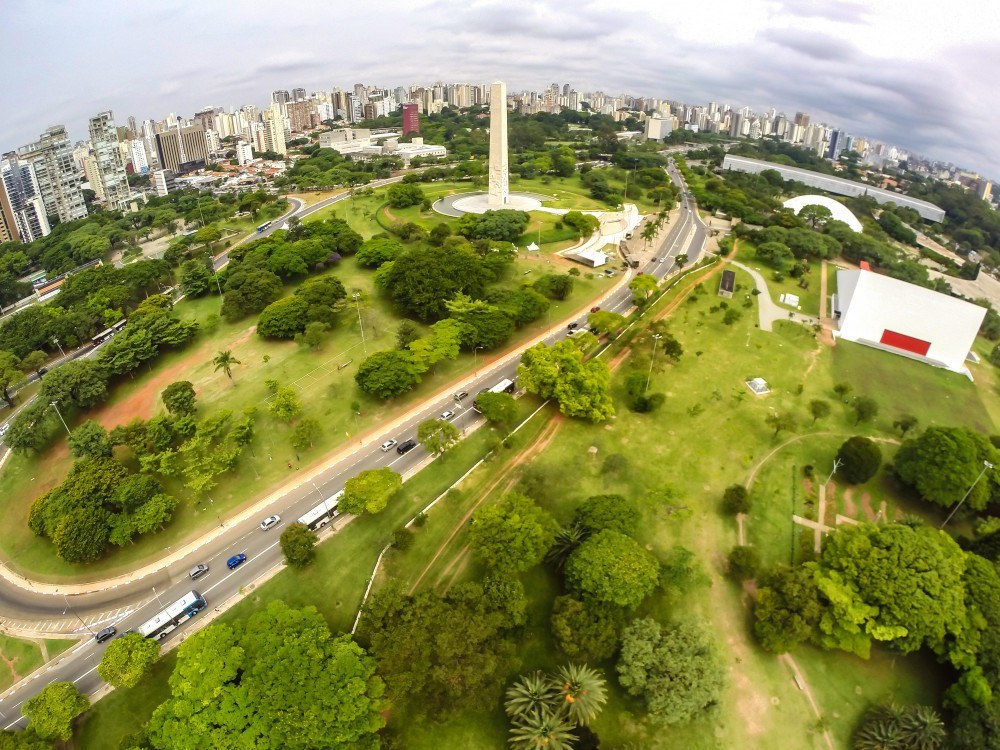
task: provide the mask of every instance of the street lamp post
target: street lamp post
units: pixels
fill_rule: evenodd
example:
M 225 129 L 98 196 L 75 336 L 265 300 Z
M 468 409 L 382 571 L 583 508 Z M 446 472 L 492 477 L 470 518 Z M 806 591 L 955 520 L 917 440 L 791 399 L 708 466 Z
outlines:
M 324 509 L 327 515 L 329 515 L 329 511 L 328 500 L 321 491 L 315 481 L 310 480 L 324 504 Z
M 353 298 L 356 303 L 358 317 L 364 352 L 367 357 L 367 350 L 365 336 L 362 319 L 360 311 L 360 304 L 359 299 L 362 293 L 358 292 L 353 292 Z
M 652 352 L 650 365 L 646 383 L 644 389 L 644 394 L 648 388 L 655 359 L 656 347 L 658 340 L 660 340 L 661 336 L 660 334 L 653 334 L 652 338 L 654 339 L 653 352 Z
M 151 586 L 152 590 L 157 601 L 160 607 L 162 608 L 163 606 L 157 591 L 156 592 L 155 586 Z
M 71 611 L 76 618 L 77 618 L 86 630 L 93 636 L 96 634 L 94 632 L 80 616 L 76 610 L 72 606 L 69 602 L 67 596 L 63 594 L 64 601 L 66 605 L 67 610 Z
M 975 480 L 955 507 L 949 514 L 939 528 L 943 529 L 967 499 L 973 490 L 987 470 L 994 468 L 993 464 L 987 461 L 983 461 L 983 468 Z
M 221 298 L 223 295 L 223 291 L 222 291 L 217 270 L 213 268 L 213 274 L 216 281 L 218 290 Z
M 56 337 L 53 341 L 59 349 L 61 353 L 61 356 L 65 357 L 65 353 L 62 347 L 61 346 L 60 342 Z
M 54 401 L 49 403 L 55 410 L 68 435 L 70 434 L 70 430 L 67 425 L 60 412 L 57 405 L 57 402 Z
M 477 346 L 473 348 L 474 358 L 474 370 L 478 371 L 478 356 L 477 354 L 480 349 L 485 348 L 482 346 Z

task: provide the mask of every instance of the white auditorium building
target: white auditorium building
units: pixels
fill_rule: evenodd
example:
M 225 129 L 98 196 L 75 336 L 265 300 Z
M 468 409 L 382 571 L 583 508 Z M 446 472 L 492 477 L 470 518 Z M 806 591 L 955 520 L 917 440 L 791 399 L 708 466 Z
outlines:
M 864 268 L 858 270 L 837 270 L 837 292 L 833 301 L 833 310 L 839 325 L 838 337 L 900 355 L 959 373 L 970 375 L 965 363 L 986 312 L 985 308 L 926 288 L 876 273 Z

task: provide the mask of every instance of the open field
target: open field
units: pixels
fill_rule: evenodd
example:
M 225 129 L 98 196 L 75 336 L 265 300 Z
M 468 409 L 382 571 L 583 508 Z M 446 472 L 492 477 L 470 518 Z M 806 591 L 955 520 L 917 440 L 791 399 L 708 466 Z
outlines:
M 51 660 L 74 645 L 79 641 L 73 639 L 57 640 L 22 639 L 0 634 L 0 691 L 4 691 L 45 663 Z
M 690 724 L 662 729 L 638 721 L 639 706 L 615 686 L 612 663 L 600 665 L 610 677 L 610 701 L 594 727 L 605 743 L 616 748 L 629 742 L 650 748 L 786 748 L 810 750 L 828 747 L 821 728 L 828 728 L 835 747 L 845 747 L 857 719 L 870 703 L 892 696 L 899 702 L 936 703 L 942 678 L 934 662 L 921 656 L 902 657 L 877 649 L 868 661 L 803 646 L 792 654 L 821 712 L 817 718 L 785 661 L 760 650 L 749 632 L 749 596 L 723 576 L 723 558 L 737 538 L 735 522 L 720 515 L 717 506 L 725 485 L 745 481 L 759 463 L 754 486 L 756 507 L 747 520 L 747 533 L 768 561 L 785 560 L 789 550 L 788 509 L 789 464 L 828 461 L 842 436 L 856 432 L 846 408 L 836 408 L 825 422 L 811 427 L 804 408 L 810 398 L 834 399 L 831 388 L 853 367 L 895 374 L 900 358 L 860 347 L 845 357 L 819 344 L 809 329 L 782 322 L 771 335 L 755 329 L 751 310 L 734 327 L 723 326 L 710 291 L 676 305 L 671 330 L 686 349 L 678 365 L 654 364 L 651 391 L 666 393 L 667 402 L 656 415 L 632 414 L 621 402 L 620 382 L 631 366 L 649 365 L 642 341 L 615 374 L 618 416 L 603 428 L 556 418 L 550 406 L 518 434 L 515 447 L 482 466 L 430 513 L 407 553 L 389 552 L 379 581 L 391 574 L 419 587 L 445 588 L 485 572 L 467 551 L 467 518 L 479 502 L 493 502 L 525 475 L 539 502 L 565 523 L 580 500 L 599 492 L 619 492 L 641 499 L 643 517 L 637 539 L 665 560 L 678 545 L 694 551 L 702 581 L 686 593 L 656 594 L 636 614 L 666 619 L 691 616 L 712 629 L 727 666 L 728 684 L 718 710 Z M 317 564 L 303 572 L 283 571 L 223 617 L 241 617 L 273 598 L 319 607 L 336 631 L 348 629 L 375 558 L 393 530 L 464 472 L 491 440 L 483 429 L 405 485 L 403 493 L 383 515 L 359 519 L 320 547 Z M 506 721 L 498 705 L 496 711 L 466 715 L 438 725 L 394 710 L 389 721 L 402 746 L 424 750 L 445 745 L 502 749 L 506 743 Z M 529 620 L 521 647 L 522 671 L 560 664 L 548 627 L 552 599 L 561 585 L 549 569 L 535 568 L 523 576 L 530 599 Z M 77 748 L 99 747 L 98 737 L 111 744 L 152 709 L 142 695 L 162 696 L 165 668 L 145 684 L 143 694 L 125 690 L 94 708 Z M 926 388 L 946 388 L 954 397 L 949 413 L 972 417 L 979 391 L 966 380 L 937 381 L 944 374 L 924 367 Z M 866 377 L 872 396 L 886 400 L 878 421 L 864 431 L 890 437 L 892 411 L 907 404 L 888 384 Z M 764 421 L 771 408 L 792 411 L 800 419 L 797 433 L 775 436 Z M 881 497 L 907 503 L 882 479 L 863 487 L 875 503 Z M 752 397 L 742 381 L 760 374 L 774 390 L 764 398 Z M 927 424 L 939 416 L 932 404 L 907 405 Z M 607 456 L 626 456 L 626 468 L 612 471 L 603 468 Z M 817 433 L 771 455 L 789 437 Z M 845 510 L 850 501 L 838 492 L 838 509 Z M 750 278 L 738 271 L 741 284 Z
M 170 525 L 159 534 L 149 535 L 89 566 L 72 566 L 56 558 L 48 542 L 33 535 L 26 525 L 31 501 L 61 482 L 73 464 L 63 435 L 41 456 L 13 455 L 0 478 L 0 495 L 18 500 L 4 505 L 0 517 L 9 532 L 0 539 L 0 552 L 19 571 L 56 580 L 75 580 L 124 572 L 161 553 L 164 547 L 186 543 L 251 501 L 263 497 L 289 477 L 288 462 L 305 469 L 368 430 L 471 370 L 477 358 L 468 353 L 438 365 L 412 393 L 384 404 L 360 392 L 352 380 L 366 352 L 394 347 L 398 318 L 388 301 L 374 293 L 370 271 L 360 268 L 352 257 L 327 272 L 338 277 L 349 291 L 362 292 L 361 314 L 366 340 L 362 343 L 357 308 L 345 308 L 338 326 L 317 351 L 289 342 L 266 341 L 255 334 L 253 316 L 231 324 L 218 318 L 219 301 L 217 296 L 179 302 L 175 309 L 182 318 L 198 320 L 204 329 L 188 347 L 162 356 L 144 372 L 115 386 L 106 404 L 85 414 L 65 415 L 71 426 L 91 417 L 109 428 L 137 417 L 147 419 L 163 410 L 158 394 L 174 380 L 189 380 L 195 385 L 203 417 L 228 408 L 238 415 L 245 408 L 258 407 L 257 436 L 235 471 L 221 477 L 218 486 L 206 495 L 210 502 L 183 501 Z M 322 421 L 324 433 L 310 451 L 298 455 L 288 443 L 292 428 L 266 414 L 267 380 L 294 385 L 305 405 L 305 413 Z M 564 301 L 554 303 L 543 318 L 519 330 L 503 351 L 519 346 L 615 283 L 603 275 L 586 273 L 576 278 L 573 293 Z M 569 261 L 534 255 L 518 257 L 501 286 L 529 283 L 545 273 L 565 270 Z M 232 383 L 210 363 L 217 352 L 229 348 L 241 363 L 234 368 Z M 175 480 L 167 483 L 167 490 L 184 500 L 189 495 Z M 499 354 L 478 352 L 478 359 L 487 362 Z M 356 400 L 361 408 L 357 415 L 349 405 Z

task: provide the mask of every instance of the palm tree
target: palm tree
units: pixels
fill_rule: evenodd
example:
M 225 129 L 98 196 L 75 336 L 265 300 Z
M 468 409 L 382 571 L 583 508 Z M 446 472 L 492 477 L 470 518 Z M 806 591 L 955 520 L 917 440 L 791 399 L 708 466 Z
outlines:
M 540 711 L 533 711 L 515 720 L 511 733 L 510 745 L 516 750 L 572 750 L 574 738 L 572 731 L 574 727 L 561 713 L 554 713 L 547 709 Z
M 552 546 L 545 555 L 546 562 L 554 563 L 558 568 L 562 568 L 569 556 L 589 535 L 587 529 L 578 523 L 574 523 L 569 526 L 562 528 L 557 535 Z
M 508 689 L 506 694 L 505 709 L 508 716 L 522 718 L 530 714 L 546 711 L 551 711 L 552 706 L 557 705 L 558 691 L 551 681 L 540 670 L 535 673 L 523 676 Z
M 899 719 L 899 726 L 904 746 L 909 750 L 936 750 L 941 747 L 946 736 L 945 727 L 938 713 L 931 707 L 923 705 L 912 705 L 905 709 Z
M 855 732 L 854 739 L 855 750 L 904 750 L 908 746 L 903 743 L 903 734 L 900 727 L 900 721 L 904 710 L 892 702 L 892 704 L 876 706 L 867 712 L 859 729 Z
M 647 247 L 655 237 L 658 229 L 655 223 L 647 223 L 643 229 L 640 236 L 644 241 Z
M 215 371 L 222 369 L 231 381 L 232 380 L 231 367 L 235 364 L 241 364 L 241 362 L 233 356 L 231 350 L 225 350 L 219 352 L 213 360 L 214 368 Z
M 606 701 L 605 680 L 601 673 L 585 665 L 570 665 L 559 668 L 557 675 L 565 713 L 576 725 L 586 725 L 596 717 Z

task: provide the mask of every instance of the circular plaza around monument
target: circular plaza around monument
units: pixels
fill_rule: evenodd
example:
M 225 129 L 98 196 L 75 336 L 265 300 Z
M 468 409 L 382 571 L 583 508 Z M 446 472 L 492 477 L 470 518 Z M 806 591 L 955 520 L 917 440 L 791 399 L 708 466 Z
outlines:
M 509 194 L 507 202 L 500 205 L 490 205 L 490 197 L 488 192 L 481 191 L 460 193 L 444 197 L 434 203 L 433 208 L 437 212 L 450 217 L 458 217 L 467 213 L 482 214 L 489 210 L 505 209 L 509 210 L 532 211 L 540 209 L 543 201 L 553 200 L 552 196 L 548 196 L 539 194 L 518 192 Z

